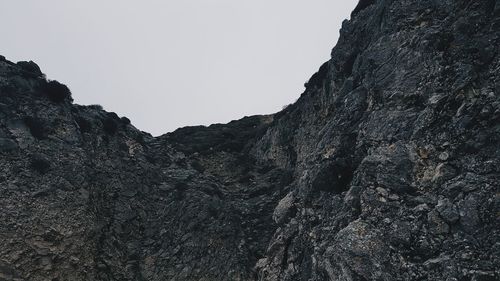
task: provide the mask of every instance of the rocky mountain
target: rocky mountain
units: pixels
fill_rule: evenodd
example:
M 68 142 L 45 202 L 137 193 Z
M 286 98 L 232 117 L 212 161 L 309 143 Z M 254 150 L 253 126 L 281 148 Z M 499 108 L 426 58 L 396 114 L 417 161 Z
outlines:
M 206 280 L 286 280 L 309 281 L 332 280 L 464 280 L 487 281 L 500 279 L 500 30 L 500 0 L 364 0 L 342 26 L 340 39 L 330 58 L 308 82 L 298 101 L 273 115 L 248 117 L 225 124 L 183 128 L 156 138 L 131 126 L 130 120 L 95 106 L 73 105 L 69 89 L 56 81 L 48 81 L 34 62 L 13 63 L 0 56 L 0 280 Z

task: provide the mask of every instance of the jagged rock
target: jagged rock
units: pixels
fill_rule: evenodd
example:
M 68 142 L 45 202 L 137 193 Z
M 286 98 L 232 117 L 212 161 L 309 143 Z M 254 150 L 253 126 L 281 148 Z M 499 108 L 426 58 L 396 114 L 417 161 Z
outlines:
M 284 198 L 280 200 L 273 213 L 273 220 L 278 224 L 280 224 L 286 220 L 289 216 L 293 215 L 293 212 L 296 211 L 293 205 L 294 204 L 295 196 L 293 193 L 288 193 Z
M 47 91 L 48 82 L 33 62 L 14 64 L 0 55 L 0 246 L 0 280 L 273 280 L 308 281 L 339 280 L 498 280 L 500 259 L 499 185 L 500 179 L 500 72 L 500 18 L 498 1 L 433 0 L 411 1 L 360 1 L 350 20 L 343 22 L 340 39 L 329 60 L 311 77 L 298 101 L 273 115 L 247 117 L 221 125 L 187 127 L 156 138 L 135 128 L 129 120 L 95 106 L 74 105 L 68 88 L 57 82 L 55 92 Z
M 457 207 L 452 204 L 449 200 L 445 199 L 439 201 L 437 206 L 436 207 L 437 210 L 442 218 L 448 223 L 452 224 L 458 221 L 459 217 L 459 213 Z

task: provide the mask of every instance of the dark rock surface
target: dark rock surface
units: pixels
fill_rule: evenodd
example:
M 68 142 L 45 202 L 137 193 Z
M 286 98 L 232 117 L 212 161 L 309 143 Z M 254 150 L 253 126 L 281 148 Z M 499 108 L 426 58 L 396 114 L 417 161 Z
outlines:
M 46 80 L 36 63 L 28 62 L 13 63 L 0 56 L 0 280 L 386 280 L 500 280 L 500 57 L 500 1 L 432 0 L 412 1 L 378 0 L 361 2 L 352 19 L 343 23 L 340 39 L 329 60 L 312 76 L 299 100 L 275 115 L 247 117 L 224 125 L 184 128 L 156 138 L 133 127 L 127 118 L 103 111 L 99 106 L 76 106 L 64 85 Z

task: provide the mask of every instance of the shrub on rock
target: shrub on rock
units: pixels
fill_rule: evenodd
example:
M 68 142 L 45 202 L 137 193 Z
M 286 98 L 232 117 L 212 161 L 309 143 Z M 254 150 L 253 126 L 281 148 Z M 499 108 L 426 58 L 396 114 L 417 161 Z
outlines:
M 42 139 L 46 138 L 46 131 L 44 123 L 41 119 L 34 117 L 29 116 L 24 118 L 25 123 L 29 129 L 31 134 L 37 139 Z
M 103 128 L 105 132 L 111 135 L 113 135 L 117 132 L 118 128 L 118 124 L 117 120 L 119 120 L 118 116 L 115 113 L 111 112 L 112 113 L 108 113 L 106 117 L 102 122 L 103 124 Z
M 67 86 L 58 82 L 59 81 L 51 80 L 53 81 L 48 81 L 42 84 L 41 88 L 41 92 L 45 94 L 51 101 L 59 103 L 64 101 L 68 99 L 71 103 L 73 100 L 71 96 L 71 92 Z
M 36 77 L 43 76 L 43 74 L 40 68 L 37 64 L 32 61 L 20 61 L 16 63 L 18 64 L 17 65 L 25 72 L 35 76 Z
M 31 160 L 30 167 L 40 173 L 43 174 L 47 173 L 50 168 L 51 165 L 49 160 L 43 155 L 39 154 L 36 154 L 32 156 Z
M 120 118 L 122 123 L 126 125 L 129 125 L 131 122 L 129 118 L 126 117 L 122 117 Z
M 75 120 L 78 125 L 79 128 L 81 132 L 90 132 L 92 127 L 91 122 L 86 119 L 82 117 L 77 117 Z

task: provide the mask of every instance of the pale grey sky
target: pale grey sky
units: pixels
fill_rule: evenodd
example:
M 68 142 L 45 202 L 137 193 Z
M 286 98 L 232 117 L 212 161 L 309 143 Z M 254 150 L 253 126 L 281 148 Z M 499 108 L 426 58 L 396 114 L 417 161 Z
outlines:
M 227 122 L 244 116 L 277 112 L 285 105 L 294 102 L 304 90 L 303 84 L 330 56 L 331 49 L 336 43 L 342 21 L 347 19 L 357 0 L 112 0 L 87 0 L 83 1 L 53 0 L 0 0 L 0 35 L 2 39 L 0 54 L 13 61 L 32 60 L 39 64 L 48 77 L 67 84 L 72 91 L 76 104 L 101 104 L 105 109 L 130 118 L 135 126 L 154 135 L 165 133 L 187 125 L 204 125 Z

